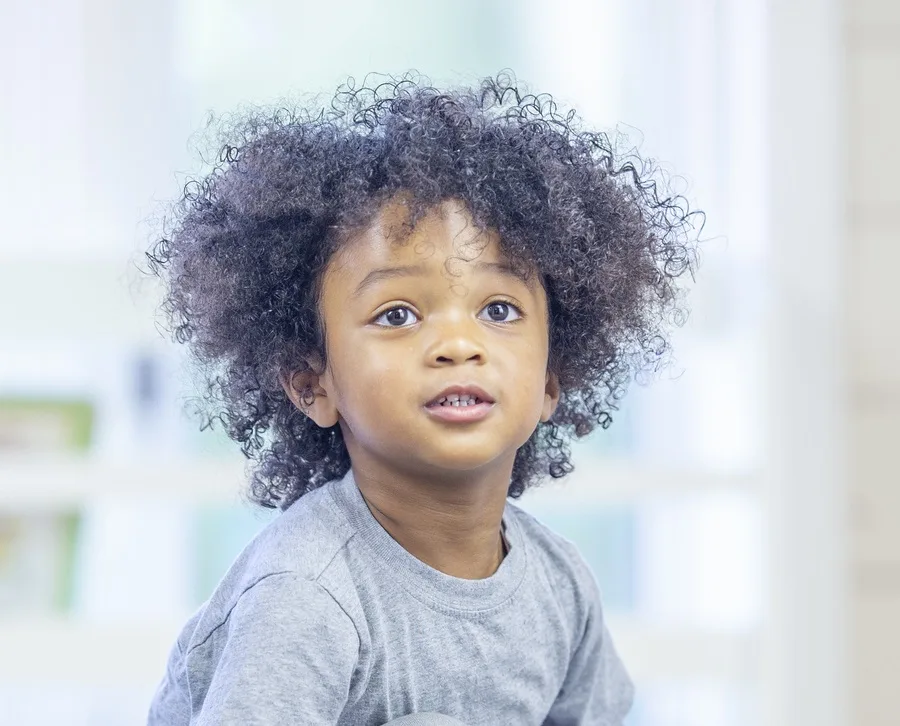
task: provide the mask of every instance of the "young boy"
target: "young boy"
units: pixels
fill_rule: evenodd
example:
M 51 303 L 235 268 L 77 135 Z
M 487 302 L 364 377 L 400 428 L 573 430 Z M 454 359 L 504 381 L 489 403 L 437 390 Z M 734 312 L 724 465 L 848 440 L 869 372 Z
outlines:
M 567 441 L 607 425 L 631 375 L 658 362 L 667 349 L 662 326 L 679 297 L 674 278 L 693 267 L 689 213 L 681 200 L 659 199 L 655 187 L 630 164 L 616 164 L 605 136 L 575 129 L 575 115 L 559 116 L 550 97 L 523 96 L 507 75 L 485 80 L 476 89 L 441 92 L 407 76 L 373 88 L 339 90 L 329 111 L 249 115 L 237 128 L 240 139 L 225 146 L 218 169 L 186 192 L 173 228 L 148 256 L 169 285 L 165 306 L 175 334 L 211 372 L 207 396 L 214 414 L 257 466 L 250 481 L 254 501 L 284 511 L 250 543 L 178 638 L 150 711 L 149 724 L 329 724 L 375 726 L 412 714 L 443 714 L 416 723 L 621 725 L 634 691 L 604 623 L 597 583 L 575 546 L 508 501 L 549 476 L 561 477 L 572 470 Z

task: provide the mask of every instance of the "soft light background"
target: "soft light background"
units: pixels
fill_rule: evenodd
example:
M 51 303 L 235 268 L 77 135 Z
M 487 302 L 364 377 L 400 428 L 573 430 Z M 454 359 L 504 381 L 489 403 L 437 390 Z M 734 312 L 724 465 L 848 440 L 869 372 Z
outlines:
M 634 386 L 613 426 L 580 448 L 577 474 L 524 498 L 524 505 L 583 548 L 603 588 L 610 629 L 639 689 L 629 726 L 875 726 L 900 723 L 891 687 L 900 671 L 900 629 L 892 616 L 900 608 L 899 475 L 887 463 L 888 447 L 900 432 L 900 306 L 888 293 L 900 261 L 891 213 L 898 210 L 900 13 L 890 1 L 669 0 L 386 2 L 359 0 L 337 3 L 277 0 L 37 0 L 0 5 L 2 104 L 0 119 L 0 403 L 16 398 L 83 401 L 93 406 L 90 444 L 83 451 L 19 451 L 0 434 L 0 723 L 120 725 L 142 722 L 175 634 L 268 516 L 241 503 L 242 462 L 219 433 L 201 432 L 183 409 L 192 390 L 182 354 L 154 328 L 155 289 L 128 266 L 149 241 L 153 221 L 199 163 L 190 143 L 208 115 L 303 92 L 329 94 L 350 76 L 420 70 L 437 83 L 467 83 L 509 67 L 534 92 L 549 92 L 597 127 L 620 132 L 673 176 L 671 182 L 709 215 L 689 323 L 675 334 L 676 364 L 648 386 Z M 49 419 L 29 437 L 17 426 L 19 442 L 52 437 Z

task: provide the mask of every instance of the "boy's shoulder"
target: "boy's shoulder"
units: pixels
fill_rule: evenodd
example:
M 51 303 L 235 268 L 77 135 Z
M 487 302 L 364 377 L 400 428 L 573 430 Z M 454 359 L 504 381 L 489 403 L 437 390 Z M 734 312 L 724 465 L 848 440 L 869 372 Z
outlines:
M 552 529 L 538 519 L 538 517 L 514 503 L 508 501 L 507 510 L 516 521 L 522 537 L 527 541 L 529 550 L 533 555 L 535 561 L 531 564 L 544 575 L 557 593 L 565 598 L 570 606 L 574 605 L 579 610 L 588 608 L 593 604 L 599 605 L 600 594 L 598 584 L 591 568 L 575 543 Z
M 331 565 L 339 561 L 338 554 L 354 534 L 336 508 L 329 488 L 334 483 L 330 482 L 305 494 L 263 528 L 244 548 L 231 565 L 205 604 L 205 610 L 227 613 L 241 596 L 261 582 L 274 575 L 289 575 L 292 579 L 313 582 L 318 581 Z
M 312 580 L 317 580 L 334 560 L 336 555 L 346 544 L 354 533 L 337 509 L 330 491 L 333 481 L 305 494 L 266 526 L 250 541 L 231 569 L 240 571 L 244 579 L 249 581 L 277 573 L 291 573 L 300 578 Z

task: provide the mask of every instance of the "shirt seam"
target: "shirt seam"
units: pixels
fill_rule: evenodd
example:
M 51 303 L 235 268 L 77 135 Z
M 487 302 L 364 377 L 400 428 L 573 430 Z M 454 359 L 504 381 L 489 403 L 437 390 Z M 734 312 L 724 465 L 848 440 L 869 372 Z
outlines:
M 297 573 L 292 570 L 285 570 L 265 574 L 242 590 L 238 597 L 218 624 L 199 642 L 191 646 L 181 654 L 184 659 L 198 648 L 206 644 L 217 631 L 228 622 L 233 611 L 245 594 L 265 580 L 280 575 L 292 575 L 297 578 Z M 330 590 L 318 581 L 318 577 L 314 580 L 306 580 L 321 588 L 338 607 L 353 625 L 357 636 L 358 646 L 358 654 L 361 647 L 361 640 L 356 623 L 343 606 L 339 603 Z
M 293 573 L 289 570 L 285 570 L 266 574 L 250 584 L 244 589 L 240 593 L 226 613 L 225 613 L 220 622 L 214 626 L 201 641 L 189 647 L 185 652 L 185 656 L 189 655 L 195 650 L 205 644 L 215 633 L 219 629 L 227 623 L 234 609 L 246 593 L 264 580 L 274 576 Z
M 343 605 L 325 584 L 320 581 L 342 550 L 347 547 L 348 543 L 355 537 L 355 533 L 352 533 L 316 578 L 312 581 L 322 589 L 332 600 L 350 621 L 353 625 L 357 638 L 358 647 L 357 650 L 357 668 L 354 668 L 354 673 L 362 662 L 362 653 L 363 639 L 361 635 L 359 626 L 356 621 Z M 368 669 L 362 674 L 365 681 L 368 681 L 369 673 Z M 359 700 L 359 693 L 355 702 Z

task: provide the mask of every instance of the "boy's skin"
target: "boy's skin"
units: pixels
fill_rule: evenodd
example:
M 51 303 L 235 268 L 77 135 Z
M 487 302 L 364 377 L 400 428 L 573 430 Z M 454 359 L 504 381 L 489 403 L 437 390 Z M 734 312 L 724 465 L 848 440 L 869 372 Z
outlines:
M 323 428 L 339 423 L 350 457 L 355 480 L 374 517 L 396 541 L 419 560 L 448 575 L 468 579 L 487 578 L 495 572 L 503 558 L 500 526 L 516 452 L 528 439 L 540 421 L 548 420 L 560 401 L 557 376 L 548 371 L 548 319 L 546 294 L 536 274 L 527 283 L 495 269 L 477 269 L 483 263 L 502 263 L 496 232 L 479 235 L 463 202 L 448 200 L 420 221 L 404 244 L 393 242 L 389 231 L 404 220 L 405 208 L 397 198 L 384 206 L 372 226 L 357 234 L 332 258 L 323 276 L 320 313 L 324 323 L 328 363 L 324 371 L 312 360 L 313 370 L 282 377 L 282 385 L 293 403 Z M 478 385 L 495 400 L 486 418 L 468 423 L 443 421 L 430 414 L 425 405 L 451 384 Z M 415 276 L 383 277 L 355 295 L 358 286 L 373 269 L 421 265 L 425 268 Z M 505 298 L 517 307 L 493 320 L 486 307 Z M 391 314 L 390 322 L 384 313 L 403 303 L 410 311 Z M 308 406 L 302 393 L 309 384 L 316 397 Z

